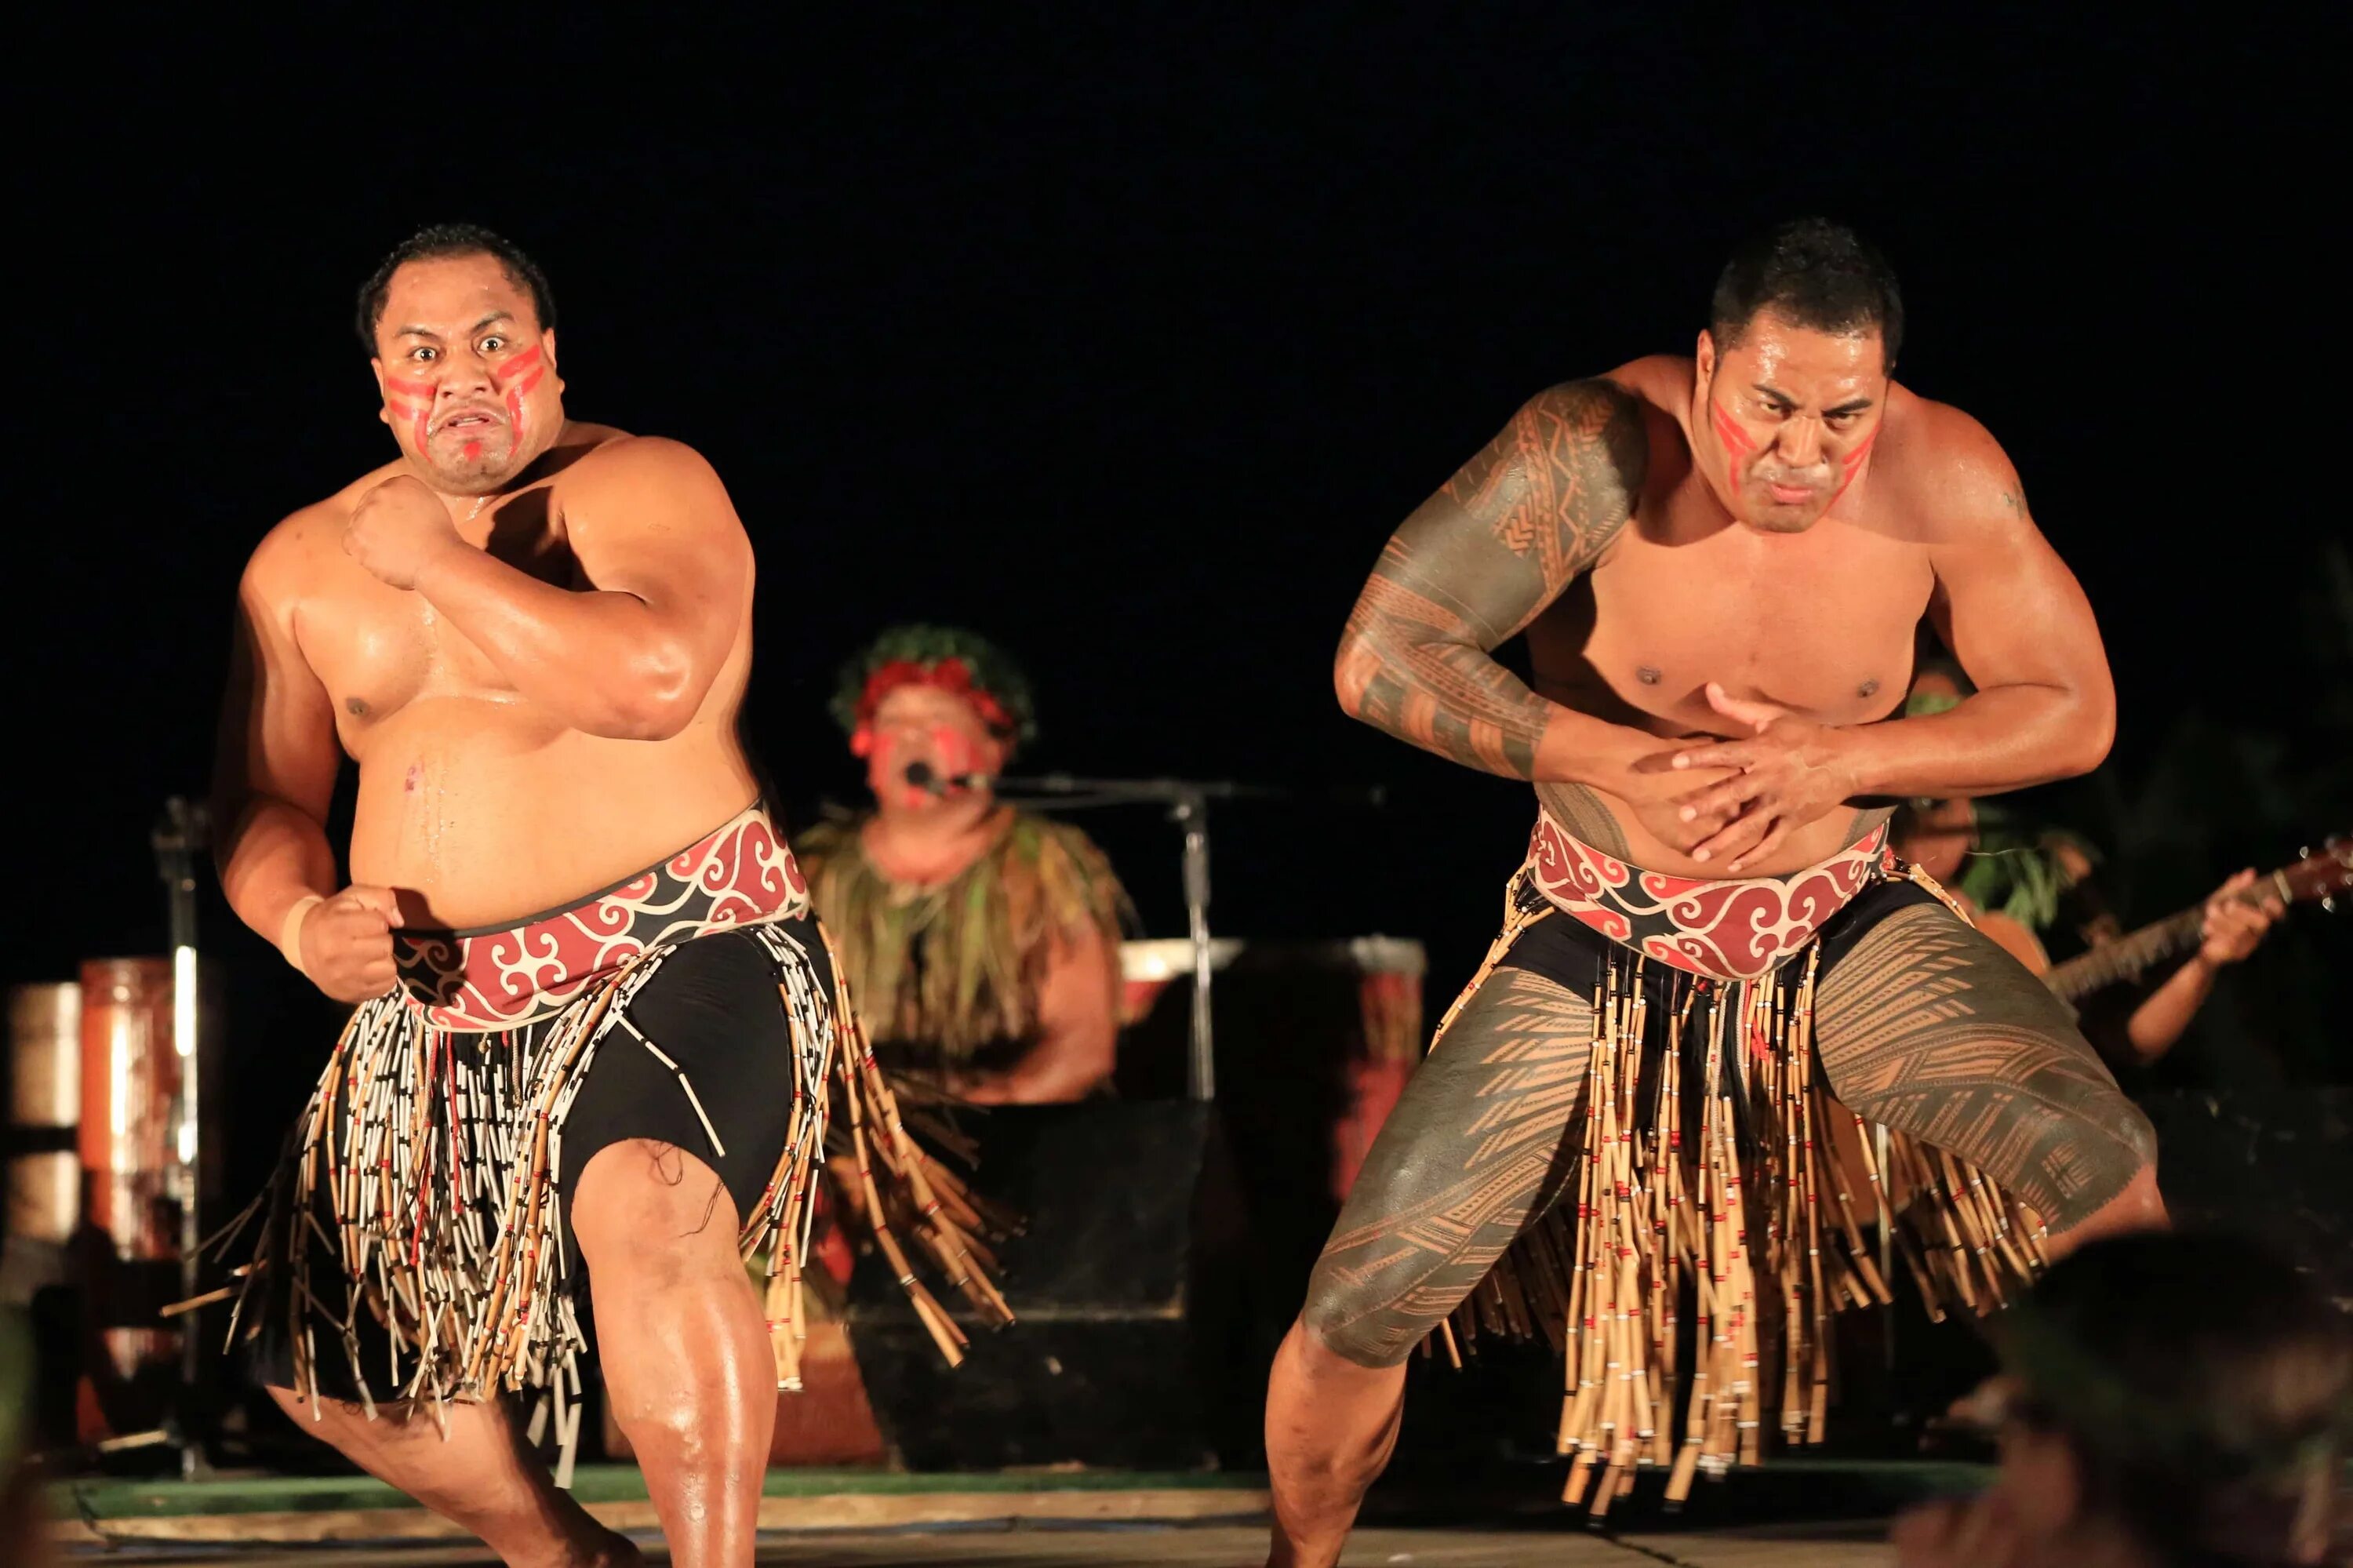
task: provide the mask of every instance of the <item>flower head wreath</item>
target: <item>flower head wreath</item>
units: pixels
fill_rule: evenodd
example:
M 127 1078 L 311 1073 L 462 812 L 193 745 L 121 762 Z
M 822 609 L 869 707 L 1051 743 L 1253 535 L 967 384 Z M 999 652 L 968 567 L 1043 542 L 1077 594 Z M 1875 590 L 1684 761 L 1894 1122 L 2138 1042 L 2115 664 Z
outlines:
M 1029 684 L 1018 665 L 995 644 L 965 629 L 918 623 L 892 627 L 844 666 L 829 711 L 851 738 L 853 751 L 864 756 L 871 747 L 871 724 L 876 709 L 891 693 L 912 684 L 934 687 L 966 699 L 997 737 L 1012 747 L 1031 742 L 1037 732 Z

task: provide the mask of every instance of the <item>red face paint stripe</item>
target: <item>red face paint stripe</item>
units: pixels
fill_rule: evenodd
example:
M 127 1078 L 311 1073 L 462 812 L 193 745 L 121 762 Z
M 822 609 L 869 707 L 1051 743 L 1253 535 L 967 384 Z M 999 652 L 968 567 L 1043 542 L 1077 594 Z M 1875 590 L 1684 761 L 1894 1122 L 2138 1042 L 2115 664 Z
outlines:
M 525 420 L 522 400 L 543 378 L 547 367 L 542 359 L 541 346 L 535 346 L 512 357 L 503 368 L 511 373 L 503 401 L 510 416 L 511 451 L 519 452 L 522 443 Z
M 431 383 L 385 376 L 383 380 L 387 408 L 393 414 L 410 418 L 412 444 L 420 455 L 426 450 L 429 433 L 430 412 L 438 397 L 438 388 Z
M 424 450 L 429 431 L 429 419 L 433 400 L 430 388 L 424 388 L 413 396 L 387 397 L 385 402 L 388 413 L 410 420 L 413 442 L 418 452 Z M 388 388 L 398 388 L 405 392 L 417 384 L 397 383 L 387 378 L 385 385 Z
M 1841 482 L 1831 503 L 1833 506 L 1858 476 L 1883 425 L 1876 425 L 1858 447 L 1841 461 L 1842 477 Z
M 1711 410 L 1719 438 L 1729 449 L 1744 455 L 1756 450 L 1756 443 L 1722 407 L 1712 402 Z
M 1710 408 L 1715 428 L 1727 452 L 1726 480 L 1729 490 L 1736 497 L 1742 488 L 1740 461 L 1756 450 L 1757 445 L 1721 406 L 1711 401 Z
M 1872 449 L 1883 426 L 1874 426 L 1872 431 L 1857 448 L 1843 460 L 1843 468 L 1850 480 L 1864 461 Z
M 537 365 L 542 355 L 543 346 L 535 344 L 527 350 L 518 353 L 507 359 L 500 368 L 509 380 Z

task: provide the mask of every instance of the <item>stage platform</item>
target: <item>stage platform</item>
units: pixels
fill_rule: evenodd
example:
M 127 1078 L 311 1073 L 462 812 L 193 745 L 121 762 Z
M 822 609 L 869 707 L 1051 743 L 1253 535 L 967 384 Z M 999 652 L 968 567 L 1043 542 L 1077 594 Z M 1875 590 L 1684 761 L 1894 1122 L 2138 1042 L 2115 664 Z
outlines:
M 1850 1525 L 1717 1531 L 1667 1536 L 1366 1528 L 1356 1533 L 1342 1568 L 1656 1568 L 1662 1563 L 1685 1568 L 1882 1568 L 1894 1559 L 1879 1542 L 1882 1527 Z M 765 1568 L 1256 1568 L 1263 1560 L 1267 1539 L 1263 1528 L 1167 1526 L 1117 1531 L 1010 1529 L 816 1535 L 788 1540 L 764 1538 L 756 1560 Z M 495 1557 L 458 1547 L 308 1547 L 109 1555 L 105 1561 L 132 1568 L 497 1568 Z M 650 1563 L 666 1562 L 656 1544 L 648 1550 Z
M 767 1478 L 760 1561 L 813 1568 L 890 1568 L 909 1564 L 1219 1566 L 1261 1562 L 1267 1497 L 1262 1476 L 1101 1472 L 920 1475 L 870 1470 L 776 1471 Z M 1618 1507 L 1605 1531 L 1519 1486 L 1482 1498 L 1377 1491 L 1345 1563 L 1433 1568 L 1675 1563 L 1696 1568 L 1770 1568 L 1804 1563 L 1833 1568 L 1884 1563 L 1885 1519 L 1907 1501 L 1982 1485 L 1983 1467 L 1953 1463 L 1787 1460 L 1700 1488 L 1687 1511 L 1669 1516 L 1645 1493 Z M 340 1568 L 473 1568 L 492 1559 L 388 1488 L 364 1478 L 273 1477 L 255 1474 L 190 1482 L 92 1479 L 55 1482 L 47 1493 L 54 1538 L 69 1563 L 336 1565 Z M 640 1475 L 631 1467 L 596 1466 L 580 1471 L 575 1490 L 601 1520 L 631 1534 L 659 1562 L 659 1537 Z

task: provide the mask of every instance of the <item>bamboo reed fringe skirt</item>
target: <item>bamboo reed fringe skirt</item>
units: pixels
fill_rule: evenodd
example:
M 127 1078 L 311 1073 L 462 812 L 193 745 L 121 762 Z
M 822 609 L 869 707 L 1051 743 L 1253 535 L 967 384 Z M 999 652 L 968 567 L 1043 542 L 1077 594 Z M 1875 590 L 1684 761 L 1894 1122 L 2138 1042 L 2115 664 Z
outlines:
M 258 1216 L 260 1234 L 237 1286 L 229 1335 L 275 1343 L 278 1380 L 301 1396 L 416 1402 L 430 1409 L 523 1388 L 543 1391 L 533 1437 L 552 1416 L 567 1478 L 579 1420 L 582 1270 L 561 1212 L 567 1184 L 596 1149 L 565 1146 L 566 1129 L 610 1053 L 641 1053 L 632 1082 L 656 1067 L 681 1146 L 722 1170 L 753 1171 L 738 1199 L 746 1266 L 765 1252 L 767 1314 L 779 1387 L 797 1388 L 805 1315 L 800 1295 L 819 1181 L 829 1164 L 945 1356 L 958 1360 L 965 1339 L 917 1277 L 902 1235 L 991 1323 L 1011 1319 L 992 1283 L 977 1202 L 915 1142 L 864 1039 L 791 855 L 756 806 L 674 857 L 579 905 L 495 931 L 396 936 L 403 983 L 353 1012 L 264 1193 L 211 1246 L 223 1251 Z M 733 1055 L 702 1054 L 691 1073 L 648 1027 L 666 967 L 717 955 L 712 943 L 750 944 L 754 990 L 731 1001 L 743 1029 L 722 1035 Z M 755 1097 L 767 1147 L 727 1150 L 719 1127 L 738 1124 L 744 1097 Z
M 1695 1475 L 1757 1462 L 1767 1428 L 1791 1445 L 1821 1442 L 1832 1383 L 1831 1315 L 1894 1299 L 1865 1230 L 1883 1228 L 1932 1312 L 1994 1310 L 2031 1282 L 2043 1265 L 2042 1219 L 1954 1155 L 1863 1120 L 1831 1099 L 1812 1047 L 1813 1002 L 1822 922 L 1860 888 L 1905 878 L 1951 902 L 1923 873 L 1895 866 L 1873 842 L 1838 895 L 1810 919 L 1778 927 L 1782 944 L 1747 976 L 1698 975 L 1668 960 L 1691 945 L 1671 931 L 1630 947 L 1629 932 L 1580 910 L 1578 940 L 1604 947 L 1589 997 L 1593 1021 L 1576 1191 L 1532 1224 L 1427 1343 L 1459 1363 L 1482 1336 L 1547 1340 L 1567 1361 L 1558 1450 L 1574 1457 L 1564 1497 L 1602 1513 L 1645 1467 L 1666 1471 L 1670 1501 L 1686 1498 Z M 1557 881 L 1546 888 L 1540 825 L 1537 852 L 1511 884 L 1504 931 L 1437 1035 L 1532 926 L 1564 914 Z M 1674 902 L 1655 887 L 1636 895 L 1656 908 Z

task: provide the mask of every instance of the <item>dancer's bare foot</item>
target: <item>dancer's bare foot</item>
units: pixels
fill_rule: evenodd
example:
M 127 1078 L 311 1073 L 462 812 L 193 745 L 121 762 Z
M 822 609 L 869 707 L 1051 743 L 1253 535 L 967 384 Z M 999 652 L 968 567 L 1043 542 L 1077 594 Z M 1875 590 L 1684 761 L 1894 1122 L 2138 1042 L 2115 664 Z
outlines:
M 608 1531 L 600 1549 L 589 1561 L 585 1568 L 643 1568 L 645 1559 L 639 1548 L 628 1537 L 617 1531 Z
M 639 1548 L 627 1535 L 599 1526 L 597 1532 L 577 1542 L 559 1557 L 549 1561 L 546 1568 L 644 1568 L 645 1559 Z

